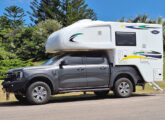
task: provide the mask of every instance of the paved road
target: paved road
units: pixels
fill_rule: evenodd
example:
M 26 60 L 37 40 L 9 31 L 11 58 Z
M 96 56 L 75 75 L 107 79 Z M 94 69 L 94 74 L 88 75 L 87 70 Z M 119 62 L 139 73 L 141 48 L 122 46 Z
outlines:
M 123 99 L 115 98 L 112 96 L 103 99 L 99 99 L 93 96 L 89 96 L 85 97 L 80 96 L 75 98 L 63 98 L 53 99 L 49 104 L 37 106 L 24 105 L 17 102 L 11 103 L 1 103 L 0 106 L 0 120 L 165 120 L 165 94 L 159 94 L 157 95 L 136 95 L 132 97 Z

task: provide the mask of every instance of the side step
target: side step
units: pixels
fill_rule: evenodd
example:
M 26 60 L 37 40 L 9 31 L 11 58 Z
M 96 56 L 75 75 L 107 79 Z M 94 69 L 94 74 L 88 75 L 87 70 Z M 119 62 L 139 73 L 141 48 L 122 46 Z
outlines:
M 150 82 L 149 85 L 155 89 L 155 90 L 160 91 L 158 90 L 163 91 L 163 89 L 158 86 L 160 85 L 158 85 L 154 82 Z

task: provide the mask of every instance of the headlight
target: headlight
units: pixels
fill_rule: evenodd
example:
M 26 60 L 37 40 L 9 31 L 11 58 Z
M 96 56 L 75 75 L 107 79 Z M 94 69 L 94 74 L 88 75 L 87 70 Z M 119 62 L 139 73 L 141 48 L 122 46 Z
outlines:
M 23 72 L 22 71 L 18 71 L 16 72 L 15 73 L 15 77 L 18 78 L 23 78 Z

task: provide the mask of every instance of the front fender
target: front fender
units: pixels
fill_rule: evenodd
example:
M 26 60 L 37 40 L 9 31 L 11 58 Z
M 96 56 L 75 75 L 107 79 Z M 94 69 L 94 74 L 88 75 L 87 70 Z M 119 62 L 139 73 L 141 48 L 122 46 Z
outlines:
M 32 80 L 35 78 L 40 77 L 41 77 L 45 78 L 49 80 L 49 83 L 50 81 L 52 85 L 54 90 L 55 90 L 56 86 L 56 82 L 55 79 L 52 79 L 54 78 L 46 74 L 41 73 L 37 73 L 37 74 L 32 75 L 28 77 L 27 76 L 27 80 L 26 84 L 27 84 Z

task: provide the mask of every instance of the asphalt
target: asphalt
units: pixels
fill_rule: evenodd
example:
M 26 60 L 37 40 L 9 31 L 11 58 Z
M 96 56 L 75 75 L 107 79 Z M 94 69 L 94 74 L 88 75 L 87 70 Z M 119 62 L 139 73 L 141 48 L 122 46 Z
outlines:
M 31 105 L 21 104 L 18 102 L 4 103 L 0 103 L 0 120 L 165 120 L 165 94 L 143 94 L 139 95 L 135 95 L 131 97 L 127 98 L 115 98 L 114 96 L 110 96 L 101 99 L 94 96 L 81 96 L 71 97 L 53 98 L 48 104 L 42 105 Z

